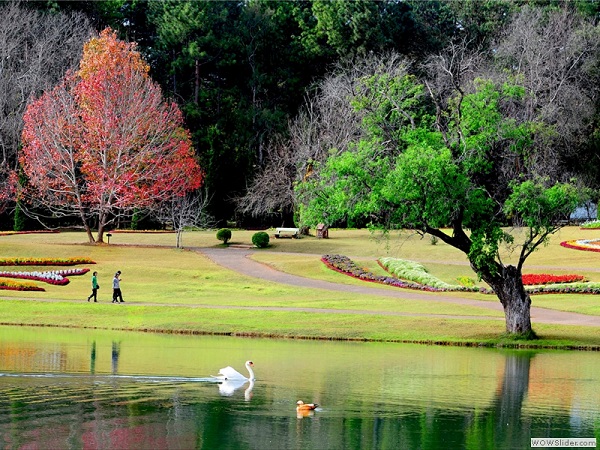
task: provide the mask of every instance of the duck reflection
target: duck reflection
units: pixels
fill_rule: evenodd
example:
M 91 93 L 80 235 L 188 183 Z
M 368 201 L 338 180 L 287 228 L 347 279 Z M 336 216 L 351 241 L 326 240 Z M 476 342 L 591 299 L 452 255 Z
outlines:
M 254 380 L 250 379 L 251 380 L 225 380 L 219 383 L 219 393 L 223 396 L 232 396 L 235 392 L 237 390 L 243 387 L 248 382 L 248 386 L 244 392 L 244 396 L 246 401 L 250 401 L 253 395 L 252 391 L 254 386 Z

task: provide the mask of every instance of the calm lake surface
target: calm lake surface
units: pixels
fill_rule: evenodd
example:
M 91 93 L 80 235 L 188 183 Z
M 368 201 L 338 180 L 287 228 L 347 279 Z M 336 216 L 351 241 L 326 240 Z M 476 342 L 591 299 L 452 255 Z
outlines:
M 591 352 L 512 351 L 374 343 L 351 343 L 161 335 L 96 331 L 66 331 L 61 329 L 0 327 L 0 444 L 3 448 L 54 449 L 72 448 L 131 449 L 444 449 L 529 449 L 531 437 L 596 437 L 600 442 L 600 354 Z M 218 385 L 209 378 L 228 364 L 245 374 L 244 361 L 252 359 L 257 381 L 239 387 Z M 298 416 L 294 406 L 298 399 L 322 405 L 312 416 Z

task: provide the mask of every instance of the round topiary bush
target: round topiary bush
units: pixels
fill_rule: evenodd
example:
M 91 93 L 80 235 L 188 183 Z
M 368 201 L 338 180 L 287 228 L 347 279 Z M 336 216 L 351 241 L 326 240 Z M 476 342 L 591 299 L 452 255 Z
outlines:
M 216 235 L 217 239 L 223 241 L 224 245 L 225 243 L 226 245 L 231 238 L 232 234 L 231 230 L 227 229 L 228 228 L 219 229 Z
M 269 244 L 269 235 L 265 232 L 256 232 L 252 237 L 252 242 L 256 247 L 260 248 L 264 248 L 268 246 Z

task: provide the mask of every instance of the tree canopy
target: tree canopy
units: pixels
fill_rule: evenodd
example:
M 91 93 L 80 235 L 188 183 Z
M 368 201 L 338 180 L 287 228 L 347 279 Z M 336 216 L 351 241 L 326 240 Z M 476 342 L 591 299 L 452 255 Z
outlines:
M 73 215 L 79 217 L 92 243 L 91 220 L 97 221 L 98 229 L 96 241 L 102 242 L 104 230 L 121 213 L 135 207 L 148 207 L 201 187 L 202 174 L 196 161 L 188 131 L 183 128 L 182 114 L 174 103 L 164 101 L 160 88 L 148 75 L 149 68 L 136 50 L 134 45 L 118 40 L 114 31 L 106 28 L 100 35 L 86 43 L 79 69 L 76 73 L 68 73 L 60 84 L 29 104 L 24 119 L 23 144 L 21 163 L 29 183 L 23 193 L 29 204 L 51 210 L 54 214 Z
M 568 216 L 582 199 L 575 185 L 552 178 L 554 161 L 547 161 L 545 165 L 532 165 L 535 136 L 552 133 L 552 126 L 526 117 L 514 116 L 527 102 L 527 92 L 522 86 L 506 81 L 502 85 L 481 77 L 456 88 L 442 111 L 435 103 L 436 96 L 406 70 L 395 73 L 381 73 L 362 78 L 360 86 L 350 100 L 357 110 L 367 110 L 362 122 L 364 134 L 343 152 L 330 153 L 296 188 L 301 198 L 300 217 L 303 224 L 314 226 L 320 222 L 330 225 L 347 221 L 388 229 L 408 228 L 434 236 L 464 252 L 476 273 L 493 288 L 504 306 L 508 332 L 526 334 L 532 332 L 529 316 L 530 299 L 523 289 L 521 271 L 525 259 L 554 232 L 559 229 L 558 221 Z M 503 264 L 499 250 L 502 243 L 513 243 L 513 237 L 502 228 L 509 220 L 526 226 L 529 231 L 520 247 L 517 265 Z

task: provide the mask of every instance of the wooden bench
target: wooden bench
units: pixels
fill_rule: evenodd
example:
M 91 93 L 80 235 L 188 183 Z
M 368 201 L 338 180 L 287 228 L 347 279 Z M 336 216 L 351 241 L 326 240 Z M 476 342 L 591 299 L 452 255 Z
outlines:
M 299 228 L 276 228 L 275 238 L 279 238 L 283 236 L 288 236 L 294 238 L 299 238 Z

